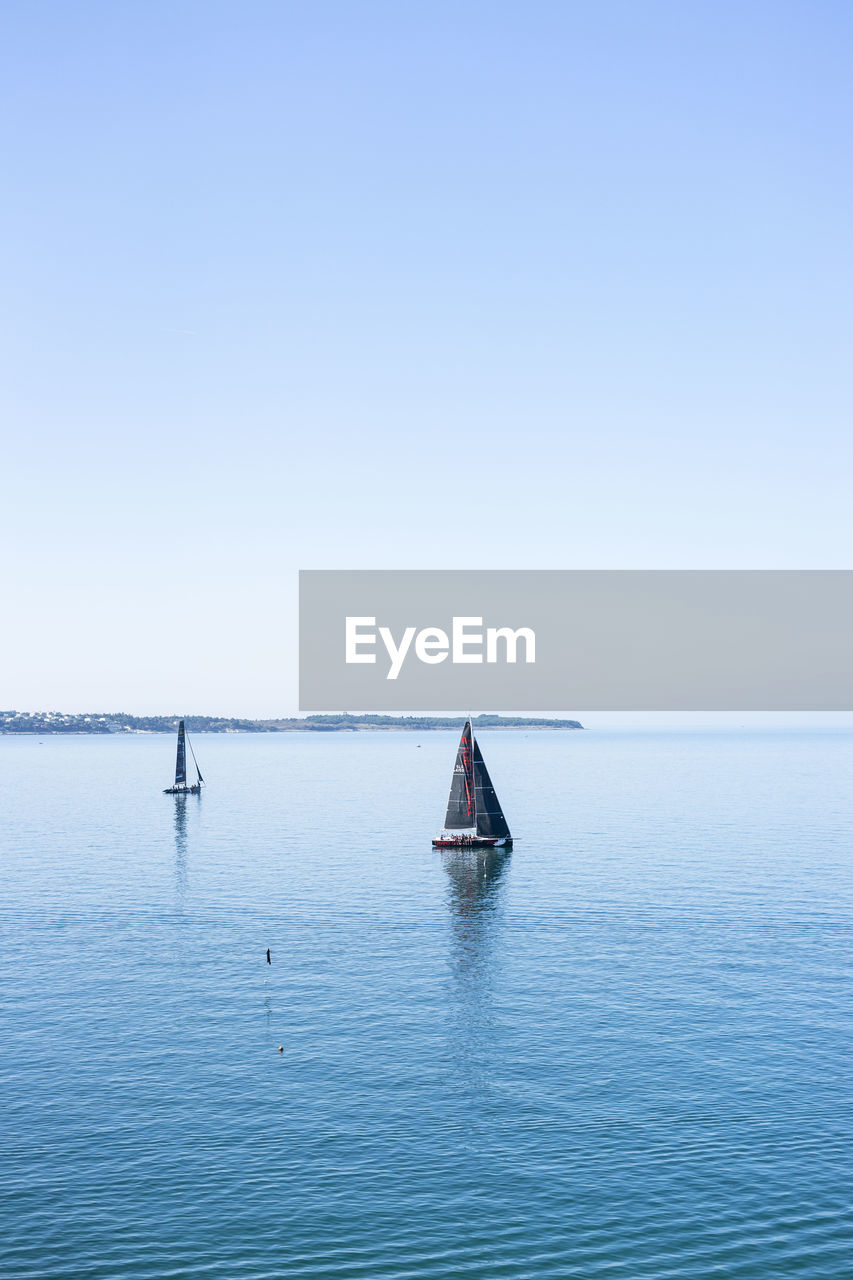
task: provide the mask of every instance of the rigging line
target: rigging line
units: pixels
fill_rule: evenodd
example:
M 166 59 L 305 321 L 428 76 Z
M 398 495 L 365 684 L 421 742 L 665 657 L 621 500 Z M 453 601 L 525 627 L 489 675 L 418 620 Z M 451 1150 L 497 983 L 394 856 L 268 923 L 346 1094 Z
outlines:
M 189 734 L 185 730 L 186 741 L 190 748 L 191 753 L 195 767 L 200 779 L 201 777 L 200 770 L 195 757 L 194 752 Z

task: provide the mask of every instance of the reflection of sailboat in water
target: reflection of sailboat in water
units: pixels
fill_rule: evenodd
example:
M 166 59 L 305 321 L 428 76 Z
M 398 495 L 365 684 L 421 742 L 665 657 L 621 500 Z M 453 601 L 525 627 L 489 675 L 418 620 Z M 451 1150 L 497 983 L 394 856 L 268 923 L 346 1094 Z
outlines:
M 510 850 L 505 848 L 472 849 L 461 848 L 446 851 L 443 860 L 451 885 L 451 904 L 454 916 L 462 921 L 489 914 L 496 904 L 498 886 L 510 860 Z
M 512 846 L 512 837 L 469 720 L 465 722 L 457 752 L 443 831 L 432 843 L 439 848 Z
M 189 794 L 199 794 L 204 781 L 198 767 L 193 748 L 185 729 L 185 721 L 180 719 L 178 729 L 176 764 L 174 785 L 164 790 L 164 794 L 184 795 Z M 188 744 L 197 775 L 197 783 L 187 786 L 186 749 Z
M 497 1043 L 498 1031 L 494 1007 L 496 983 L 500 981 L 500 925 L 505 874 L 513 856 L 507 849 L 458 848 L 443 852 L 442 860 L 449 882 L 447 897 L 450 917 L 449 962 L 454 997 L 449 1006 L 449 1048 L 457 1066 L 459 1082 L 465 1090 L 479 1095 L 500 1073 L 500 1051 Z
M 178 905 L 182 910 L 187 888 L 187 802 L 185 793 L 177 797 L 175 804 L 174 827 L 175 851 L 175 888 Z

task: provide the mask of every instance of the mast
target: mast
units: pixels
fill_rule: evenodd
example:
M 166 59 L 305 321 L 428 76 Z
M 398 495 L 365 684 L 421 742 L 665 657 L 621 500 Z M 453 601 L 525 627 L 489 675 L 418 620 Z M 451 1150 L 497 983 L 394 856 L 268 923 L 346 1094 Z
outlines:
M 179 720 L 176 762 L 175 781 L 175 786 L 185 785 L 186 781 L 186 759 L 185 736 L 185 728 L 184 719 Z
M 469 717 L 466 721 L 463 731 L 463 738 L 467 732 L 467 757 L 464 761 L 466 768 L 465 784 L 468 802 L 468 810 L 471 827 L 476 831 L 477 820 L 476 815 L 476 792 L 474 783 L 473 754 L 474 741 L 472 721 Z
M 474 771 L 474 767 L 475 753 L 477 749 L 473 733 L 473 719 L 469 711 L 467 722 L 470 735 L 472 760 L 471 767 L 471 787 L 473 811 L 472 814 L 472 824 L 476 833 L 478 830 L 477 803 L 476 781 Z

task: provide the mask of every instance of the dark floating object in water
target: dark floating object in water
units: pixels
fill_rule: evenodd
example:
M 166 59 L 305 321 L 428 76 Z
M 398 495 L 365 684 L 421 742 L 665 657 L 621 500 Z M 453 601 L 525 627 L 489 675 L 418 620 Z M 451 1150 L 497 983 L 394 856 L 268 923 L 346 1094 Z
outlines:
M 459 849 L 503 846 L 512 847 L 512 837 L 476 740 L 469 719 L 463 729 L 455 762 L 443 833 L 432 841 L 433 847 Z
M 270 950 L 271 949 L 267 948 L 266 953 L 266 961 L 269 966 L 271 963 L 271 957 Z
M 185 730 L 185 721 L 180 719 L 178 729 L 177 752 L 176 760 L 175 781 L 173 786 L 164 790 L 164 794 L 200 794 L 204 781 L 200 772 L 189 737 Z M 197 773 L 197 783 L 187 786 L 186 758 L 186 744 L 189 744 L 192 759 Z

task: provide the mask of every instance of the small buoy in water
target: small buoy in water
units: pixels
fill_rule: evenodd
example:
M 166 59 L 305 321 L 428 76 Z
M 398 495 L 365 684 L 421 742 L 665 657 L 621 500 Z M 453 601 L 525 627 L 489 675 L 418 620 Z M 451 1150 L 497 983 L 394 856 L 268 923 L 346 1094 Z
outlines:
M 283 1046 L 280 1045 L 278 1048 L 278 1052 L 281 1053 L 283 1053 Z

